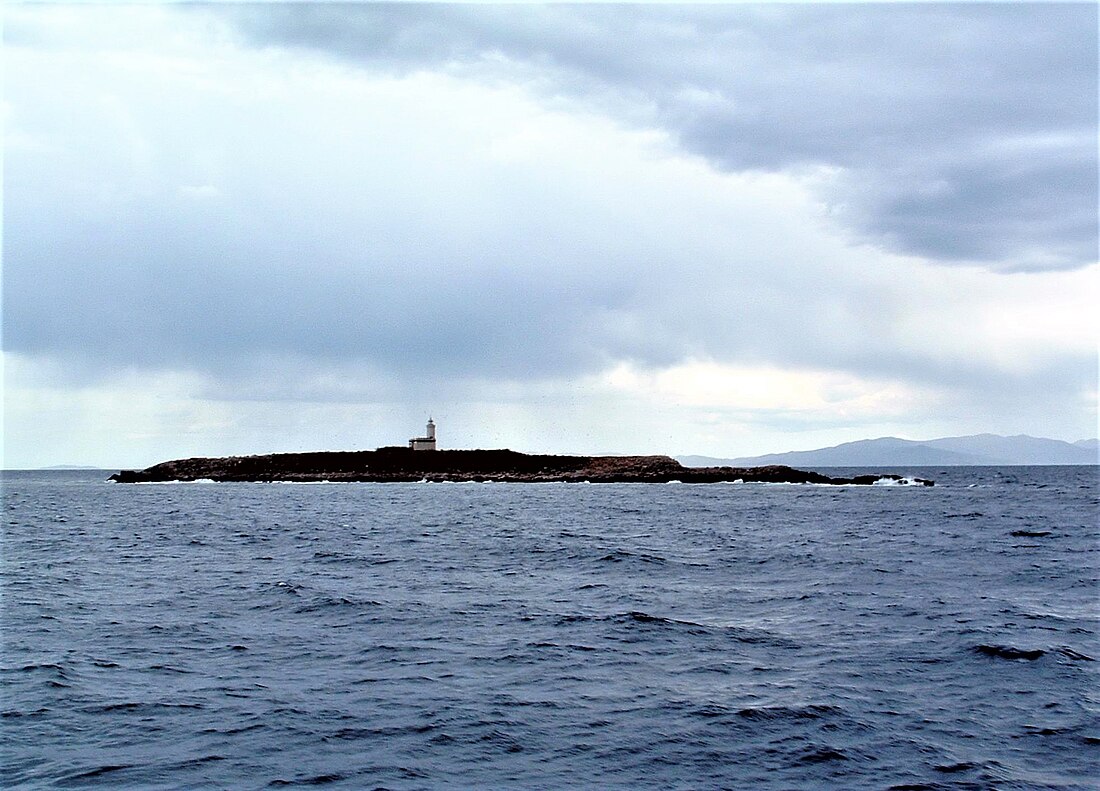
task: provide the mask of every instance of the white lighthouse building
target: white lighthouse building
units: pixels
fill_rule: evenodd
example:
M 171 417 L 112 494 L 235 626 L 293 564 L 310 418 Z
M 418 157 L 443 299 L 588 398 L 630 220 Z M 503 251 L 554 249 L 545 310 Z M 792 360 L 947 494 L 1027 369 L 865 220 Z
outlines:
M 409 447 L 413 450 L 436 450 L 436 431 L 435 424 L 432 418 L 427 421 L 425 437 L 416 437 L 409 440 Z

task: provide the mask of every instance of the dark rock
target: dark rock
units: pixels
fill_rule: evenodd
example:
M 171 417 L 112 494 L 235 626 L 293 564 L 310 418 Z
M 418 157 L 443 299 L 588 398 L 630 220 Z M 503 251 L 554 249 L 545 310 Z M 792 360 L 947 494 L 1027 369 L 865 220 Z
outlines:
M 388 447 L 370 451 L 296 453 L 224 458 L 193 458 L 167 461 L 139 471 L 123 470 L 108 479 L 121 483 L 209 480 L 222 482 L 237 481 L 312 481 L 403 482 L 428 481 L 565 482 L 622 482 L 681 483 L 748 482 L 844 484 L 871 484 L 883 478 L 901 480 L 899 476 L 858 476 L 854 478 L 831 478 L 816 472 L 797 470 L 786 466 L 686 468 L 669 456 L 569 456 L 524 454 L 509 450 L 454 450 L 416 451 L 402 447 Z

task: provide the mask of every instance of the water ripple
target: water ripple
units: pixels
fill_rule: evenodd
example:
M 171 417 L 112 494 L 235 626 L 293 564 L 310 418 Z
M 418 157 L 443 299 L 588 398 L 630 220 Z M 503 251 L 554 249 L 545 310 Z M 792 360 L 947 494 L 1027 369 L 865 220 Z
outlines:
M 935 489 L 718 486 L 474 486 L 357 484 L 309 487 L 252 485 L 122 487 L 77 473 L 4 474 L 7 515 L 0 572 L 3 595 L 2 787 L 113 787 L 554 788 L 1086 789 L 1100 776 L 1100 622 L 1095 605 L 1100 586 L 1097 481 L 1092 469 L 937 470 Z

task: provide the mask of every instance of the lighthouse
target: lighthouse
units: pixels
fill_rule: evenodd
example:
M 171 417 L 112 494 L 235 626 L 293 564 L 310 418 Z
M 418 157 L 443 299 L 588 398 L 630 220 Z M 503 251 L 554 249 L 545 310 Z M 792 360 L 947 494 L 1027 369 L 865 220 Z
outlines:
M 426 432 L 424 437 L 416 437 L 409 440 L 409 447 L 413 450 L 436 450 L 436 427 L 433 419 L 430 416 L 426 426 Z

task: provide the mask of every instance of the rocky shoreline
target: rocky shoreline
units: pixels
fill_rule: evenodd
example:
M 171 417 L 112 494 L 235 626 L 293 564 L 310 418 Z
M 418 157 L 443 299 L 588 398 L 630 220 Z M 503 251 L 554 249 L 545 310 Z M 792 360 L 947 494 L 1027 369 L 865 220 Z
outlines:
M 676 481 L 686 483 L 750 482 L 861 485 L 895 482 L 932 486 L 932 481 L 904 478 L 899 475 L 859 475 L 849 478 L 829 476 L 779 465 L 756 467 L 685 467 L 669 456 L 573 456 L 525 454 L 509 450 L 456 450 L 414 451 L 400 446 L 369 451 L 290 453 L 237 457 L 179 459 L 160 463 L 142 470 L 123 470 L 108 479 L 121 483 L 211 480 L 219 482 L 489 482 L 515 482 L 666 483 Z

